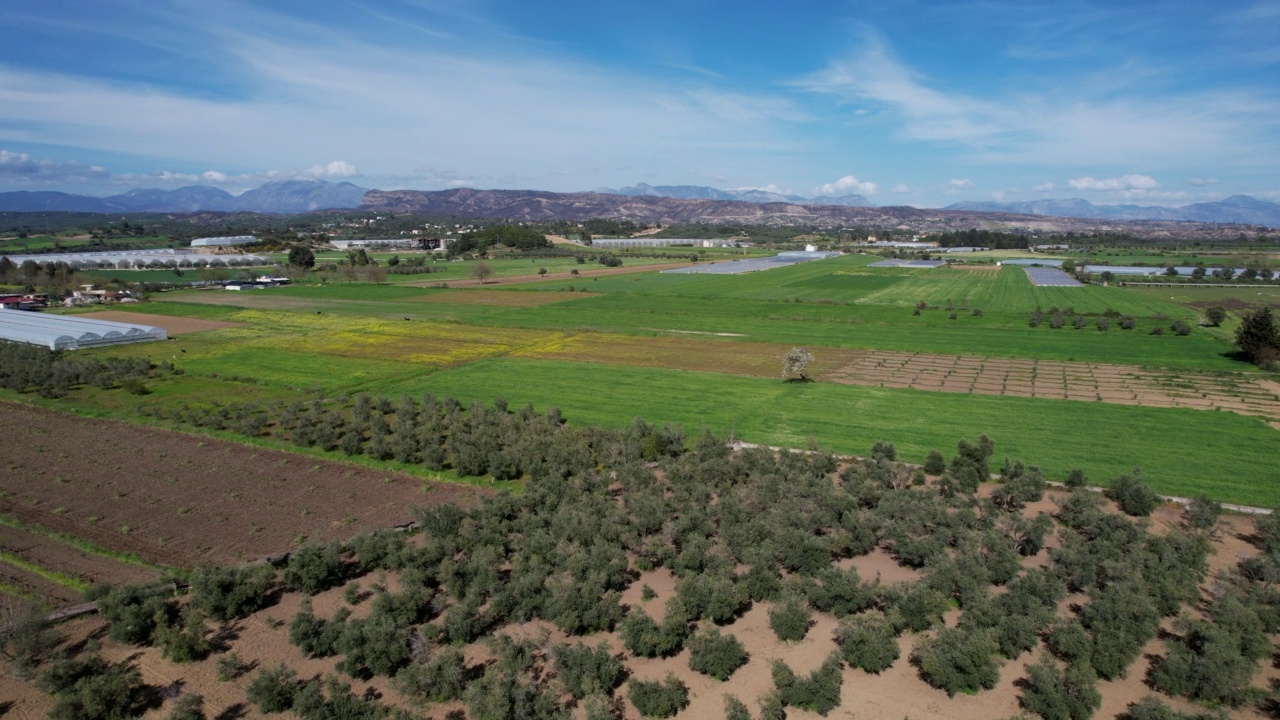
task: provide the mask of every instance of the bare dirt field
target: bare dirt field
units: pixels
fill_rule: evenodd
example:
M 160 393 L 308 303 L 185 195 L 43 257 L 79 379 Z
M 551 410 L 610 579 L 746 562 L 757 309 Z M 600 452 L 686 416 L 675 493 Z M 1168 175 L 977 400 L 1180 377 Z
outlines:
M 96 319 L 149 325 L 162 327 L 172 336 L 209 330 L 243 326 L 240 323 L 203 319 L 147 314 L 126 311 L 106 310 L 93 313 L 92 317 Z
M 1280 387 L 1275 382 L 1243 374 L 1215 374 L 1146 370 L 1135 366 L 877 351 L 857 351 L 851 363 L 817 375 L 821 379 L 842 383 L 883 387 L 906 387 L 922 390 L 1078 400 L 1142 406 L 1216 409 L 1280 420 Z
M 200 562 L 234 563 L 288 550 L 302 540 L 327 541 L 408 522 L 412 506 L 478 502 L 485 490 L 446 483 L 429 483 L 417 477 L 120 422 L 86 418 L 0 401 L 0 511 L 21 520 L 165 565 L 190 566 Z

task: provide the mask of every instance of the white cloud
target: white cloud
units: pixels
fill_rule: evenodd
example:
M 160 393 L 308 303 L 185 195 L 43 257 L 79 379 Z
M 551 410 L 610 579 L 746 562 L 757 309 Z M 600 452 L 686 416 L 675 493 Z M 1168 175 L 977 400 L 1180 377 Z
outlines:
M 1191 178 L 1186 181 L 1189 184 L 1196 187 L 1201 187 L 1219 184 L 1220 180 L 1213 178 Z
M 1053 183 L 1045 183 L 1032 187 L 1033 191 L 1043 193 L 1052 192 L 1056 189 L 1056 185 Z
M 357 167 L 350 163 L 341 160 L 337 160 L 324 165 L 314 165 L 308 173 L 318 178 L 346 178 L 359 177 L 360 173 Z
M 974 185 L 974 180 L 967 178 L 956 179 L 954 178 L 948 181 L 948 187 L 955 190 L 972 188 Z
M 875 194 L 879 188 L 879 184 L 868 181 L 862 181 L 852 175 L 847 175 L 832 183 L 828 183 L 813 189 L 814 195 L 818 196 L 835 197 L 853 194 L 868 195 Z
M 201 177 L 204 181 L 215 184 L 225 183 L 230 179 L 228 175 L 222 172 L 211 170 L 202 173 Z
M 892 193 L 899 194 L 905 194 L 911 191 L 909 186 L 905 184 L 900 183 L 894 185 L 891 190 Z
M 992 198 L 997 201 L 1003 201 L 1005 197 L 1005 191 L 994 191 L 990 194 Z
M 0 149 L 0 182 L 19 184 L 47 184 L 80 183 L 109 178 L 110 174 L 106 168 L 96 165 L 88 166 L 75 161 L 62 162 L 46 158 L 34 158 L 29 154 Z
M 1072 189 L 1088 191 L 1131 191 L 1136 190 L 1149 191 L 1161 186 L 1153 177 L 1140 174 L 1130 174 L 1119 177 L 1102 179 L 1096 179 L 1088 176 L 1079 178 L 1070 179 L 1067 183 Z

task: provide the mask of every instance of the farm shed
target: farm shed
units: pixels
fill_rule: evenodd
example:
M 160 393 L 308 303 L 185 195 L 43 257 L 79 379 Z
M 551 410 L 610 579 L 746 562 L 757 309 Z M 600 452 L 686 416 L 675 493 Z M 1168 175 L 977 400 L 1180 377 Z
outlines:
M 90 316 L 64 316 L 14 310 L 0 309 L 0 340 L 40 345 L 56 350 L 67 350 L 146 341 L 168 339 L 167 331 L 161 327 L 94 319 Z

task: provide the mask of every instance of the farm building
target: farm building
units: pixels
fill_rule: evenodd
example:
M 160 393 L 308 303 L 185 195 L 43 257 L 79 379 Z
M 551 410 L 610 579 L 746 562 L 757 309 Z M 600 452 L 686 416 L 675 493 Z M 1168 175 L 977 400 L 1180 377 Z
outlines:
M 64 316 L 14 310 L 0 309 L 0 340 L 40 345 L 56 350 L 67 350 L 146 341 L 168 339 L 167 331 L 160 327 L 95 319 L 91 316 Z
M 193 239 L 190 244 L 193 247 L 215 247 L 239 245 L 250 244 L 258 242 L 258 237 L 251 235 L 243 235 L 241 236 L 209 237 Z

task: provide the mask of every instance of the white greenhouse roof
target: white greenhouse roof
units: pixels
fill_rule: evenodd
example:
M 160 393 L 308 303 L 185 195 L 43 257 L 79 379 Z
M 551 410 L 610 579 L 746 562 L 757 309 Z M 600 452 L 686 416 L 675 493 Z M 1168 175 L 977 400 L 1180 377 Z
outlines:
M 185 248 L 175 249 L 158 249 L 14 255 L 5 255 L 17 266 L 28 260 L 42 264 L 48 262 L 64 262 L 77 269 L 95 268 L 105 264 L 118 269 L 129 269 L 148 266 L 153 261 L 176 265 L 184 261 L 193 264 L 201 262 L 211 266 L 246 265 L 270 265 L 274 262 L 271 258 L 258 255 L 215 255 L 198 253 Z
M 70 316 L 56 315 L 16 310 L 0 310 L 0 340 L 40 345 L 56 350 L 67 350 L 144 341 L 168 339 L 167 331 L 160 327 L 101 320 L 86 315 Z
M 252 235 L 243 235 L 239 236 L 229 236 L 197 238 L 192 240 L 190 245 L 194 247 L 223 246 L 247 244 L 251 244 L 257 242 L 258 238 Z

